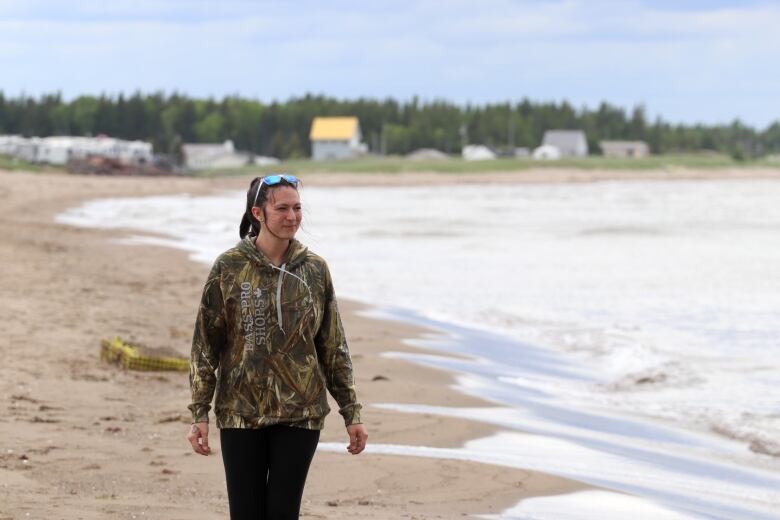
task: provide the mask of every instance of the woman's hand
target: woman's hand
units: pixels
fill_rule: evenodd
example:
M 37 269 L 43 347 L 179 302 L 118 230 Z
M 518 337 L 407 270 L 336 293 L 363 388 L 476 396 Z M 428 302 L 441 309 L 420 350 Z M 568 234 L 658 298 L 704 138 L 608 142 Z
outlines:
M 196 453 L 207 456 L 212 452 L 208 444 L 208 437 L 209 427 L 207 422 L 201 422 L 199 423 L 193 423 L 186 437 L 192 446 L 193 449 Z
M 356 455 L 362 452 L 365 448 L 368 435 L 366 430 L 363 424 L 353 424 L 346 427 L 349 436 L 350 442 L 347 449 L 351 454 Z

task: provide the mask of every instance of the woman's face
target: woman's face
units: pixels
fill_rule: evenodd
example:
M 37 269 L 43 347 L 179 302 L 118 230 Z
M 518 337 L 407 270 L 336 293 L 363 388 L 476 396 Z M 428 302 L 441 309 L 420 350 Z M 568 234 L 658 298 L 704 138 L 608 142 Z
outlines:
M 283 239 L 292 239 L 296 233 L 301 223 L 302 215 L 300 198 L 297 190 L 289 186 L 280 186 L 282 187 L 272 188 L 263 209 L 257 208 L 253 208 L 253 213 L 261 220 L 266 221 L 262 224 L 276 236 Z

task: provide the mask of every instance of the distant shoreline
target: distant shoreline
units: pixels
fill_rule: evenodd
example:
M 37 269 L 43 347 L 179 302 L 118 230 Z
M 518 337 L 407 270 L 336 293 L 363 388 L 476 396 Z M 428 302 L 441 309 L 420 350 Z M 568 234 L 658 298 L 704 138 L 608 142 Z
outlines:
M 525 169 L 479 169 L 479 162 L 459 162 L 474 167 L 473 171 L 438 171 L 433 169 L 382 171 L 375 166 L 379 163 L 301 161 L 262 168 L 256 167 L 199 173 L 192 175 L 166 176 L 162 177 L 94 176 L 71 174 L 61 169 L 43 166 L 32 171 L 27 171 L 22 168 L 10 168 L 0 161 L 0 172 L 27 173 L 54 175 L 70 175 L 81 178 L 122 178 L 177 179 L 197 185 L 217 183 L 221 186 L 227 186 L 244 189 L 251 178 L 273 172 L 285 171 L 299 176 L 305 184 L 331 186 L 345 185 L 354 186 L 414 186 L 460 184 L 539 184 L 584 183 L 611 181 L 690 181 L 713 180 L 780 180 L 780 168 L 746 164 L 738 167 L 672 167 L 652 169 L 604 169 L 569 166 L 559 163 L 545 163 L 543 167 L 536 166 Z M 360 164 L 366 164 L 366 171 L 360 171 Z M 418 164 L 423 167 L 431 163 L 427 162 Z M 494 166 L 507 165 L 499 161 Z
M 514 173 L 564 171 L 577 172 L 612 173 L 623 176 L 635 174 L 646 174 L 653 175 L 664 173 L 676 176 L 684 175 L 688 172 L 710 172 L 722 174 L 726 172 L 760 172 L 761 176 L 773 171 L 780 177 L 780 161 L 762 160 L 740 162 L 726 156 L 716 154 L 712 155 L 660 155 L 634 159 L 593 156 L 548 161 L 525 158 L 500 158 L 491 160 L 467 161 L 456 156 L 438 160 L 418 160 L 397 156 L 371 156 L 347 160 L 321 161 L 303 160 L 290 160 L 276 165 L 262 166 L 249 166 L 228 170 L 207 170 L 192 173 L 196 177 L 215 177 L 257 174 L 270 171 L 286 171 L 303 175 L 313 173 L 408 174 L 434 173 L 459 175 L 498 173 Z

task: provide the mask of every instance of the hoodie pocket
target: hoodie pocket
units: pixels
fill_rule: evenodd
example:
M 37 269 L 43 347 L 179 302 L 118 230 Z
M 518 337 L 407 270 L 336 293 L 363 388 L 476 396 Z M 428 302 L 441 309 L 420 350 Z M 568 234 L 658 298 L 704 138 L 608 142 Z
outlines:
M 297 408 L 305 408 L 309 407 L 318 400 L 324 389 L 322 378 L 319 372 L 316 357 L 302 353 L 280 353 L 275 356 L 275 371 L 284 394 L 285 401 L 293 405 Z
M 251 382 L 254 377 L 249 373 L 247 373 L 246 365 L 244 361 L 231 368 L 221 381 L 218 390 L 218 396 L 215 408 L 228 410 L 243 417 L 252 417 L 256 415 L 257 408 L 256 403 L 256 396 L 253 390 Z

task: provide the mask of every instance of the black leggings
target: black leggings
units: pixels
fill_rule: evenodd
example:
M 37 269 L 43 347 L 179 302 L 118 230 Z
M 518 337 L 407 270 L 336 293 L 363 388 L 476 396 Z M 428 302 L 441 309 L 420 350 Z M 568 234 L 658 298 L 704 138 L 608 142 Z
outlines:
M 231 520 L 297 520 L 307 473 L 319 440 L 320 431 L 280 425 L 275 425 L 257 429 L 220 429 L 220 440 L 225 470 Z

